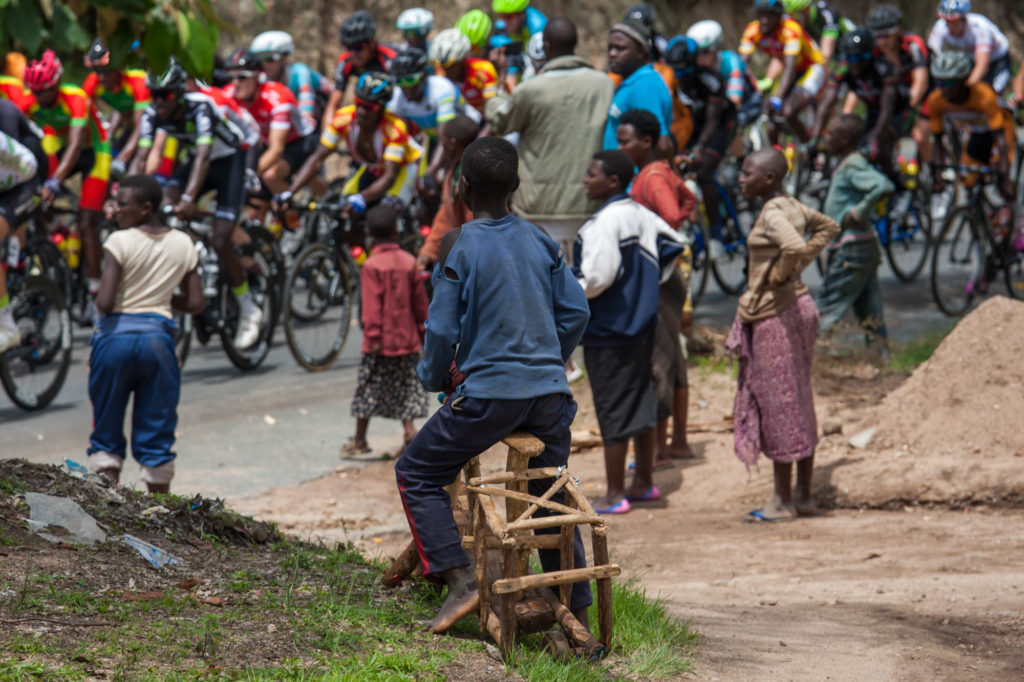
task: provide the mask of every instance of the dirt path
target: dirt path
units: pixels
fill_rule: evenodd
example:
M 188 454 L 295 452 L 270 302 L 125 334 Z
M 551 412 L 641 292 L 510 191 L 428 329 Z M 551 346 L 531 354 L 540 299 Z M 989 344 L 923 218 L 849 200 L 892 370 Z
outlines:
M 740 516 L 763 500 L 770 487 L 770 467 L 763 466 L 749 478 L 731 452 L 731 433 L 706 431 L 691 438 L 701 457 L 688 465 L 655 474 L 664 499 L 611 519 L 613 559 L 622 565 L 625 578 L 638 578 L 651 594 L 660 594 L 674 614 L 693 625 L 705 638 L 694 677 L 712 680 L 991 680 L 1024 678 L 1024 571 L 1020 567 L 1022 510 L 972 508 L 967 511 L 912 506 L 900 511 L 837 509 L 821 517 L 787 523 L 754 525 L 741 523 Z M 285 531 L 328 541 L 349 540 L 371 552 L 394 556 L 409 539 L 389 461 L 342 465 L 333 475 L 234 503 L 235 509 L 279 522 Z M 817 384 L 820 419 L 842 422 L 845 434 L 826 437 L 818 450 L 818 498 L 833 499 L 843 465 L 872 453 L 848 447 L 847 438 L 861 428 L 864 415 L 901 377 L 879 376 L 864 366 L 839 371 L 825 369 Z M 692 370 L 692 422 L 718 423 L 730 408 L 732 379 L 725 373 Z M 603 461 L 599 450 L 575 454 L 569 462 L 590 494 L 603 490 Z M 583 390 L 577 428 L 593 419 Z M 504 457 L 490 456 L 484 462 L 499 465 Z

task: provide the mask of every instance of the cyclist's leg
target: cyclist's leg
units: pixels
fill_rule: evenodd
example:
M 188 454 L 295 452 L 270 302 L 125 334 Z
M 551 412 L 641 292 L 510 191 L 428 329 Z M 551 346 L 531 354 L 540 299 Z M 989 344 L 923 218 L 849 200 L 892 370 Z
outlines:
M 233 247 L 232 234 L 238 221 L 243 197 L 244 152 L 240 151 L 231 155 L 214 160 L 210 164 L 202 192 L 214 190 L 216 194 L 216 207 L 211 242 L 226 276 L 227 282 L 240 297 L 245 292 L 246 274 L 241 261 Z
M 990 85 L 998 96 L 1006 89 L 1010 82 L 1011 76 L 1011 62 L 1008 54 L 991 61 L 983 80 Z
M 697 180 L 703 195 L 705 210 L 711 224 L 709 227 L 715 227 L 719 222 L 719 206 L 720 202 L 715 184 L 715 175 L 719 166 L 731 143 L 736 129 L 736 119 L 734 117 L 721 122 L 718 129 L 701 155 L 700 164 L 697 170 Z
M 806 142 L 809 138 L 808 132 L 799 117 L 802 111 L 813 104 L 815 98 L 823 86 L 825 78 L 825 69 L 820 65 L 816 64 L 809 67 L 798 80 L 785 99 L 781 112 L 794 133 L 801 142 Z
M 82 238 L 84 256 L 87 272 L 89 295 L 94 296 L 98 293 L 101 261 L 101 246 L 97 229 L 99 219 L 107 192 L 111 157 L 108 143 L 103 143 L 91 149 L 82 150 L 75 170 L 82 173 L 81 195 L 79 199 L 78 225 Z

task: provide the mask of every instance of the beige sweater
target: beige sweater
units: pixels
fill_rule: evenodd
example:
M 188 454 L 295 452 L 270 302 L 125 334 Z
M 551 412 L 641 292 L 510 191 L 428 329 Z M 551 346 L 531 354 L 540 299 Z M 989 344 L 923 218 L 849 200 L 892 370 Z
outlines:
M 794 303 L 799 296 L 807 292 L 807 288 L 800 278 L 803 269 L 813 262 L 830 241 L 838 234 L 840 227 L 834 220 L 805 206 L 792 197 L 782 196 L 769 200 L 763 208 L 747 238 L 749 254 L 748 287 L 739 300 L 738 314 L 743 322 L 748 323 L 775 316 Z

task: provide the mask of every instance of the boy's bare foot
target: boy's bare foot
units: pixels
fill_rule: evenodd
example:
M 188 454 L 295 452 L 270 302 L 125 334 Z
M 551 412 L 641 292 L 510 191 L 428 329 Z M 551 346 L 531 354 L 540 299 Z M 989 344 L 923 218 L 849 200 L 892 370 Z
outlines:
M 442 572 L 441 577 L 448 586 L 448 595 L 437 615 L 432 619 L 423 624 L 424 629 L 435 634 L 446 632 L 465 616 L 471 613 L 478 607 L 479 598 L 474 569 L 470 566 L 463 566 Z
M 695 453 L 686 442 L 678 445 L 673 443 L 669 450 L 669 452 L 671 459 L 682 459 L 680 460 L 694 459 L 697 457 Z
M 763 522 L 786 521 L 797 518 L 797 512 L 793 506 L 784 504 L 776 497 L 760 509 L 753 510 L 744 516 L 744 521 L 755 522 Z
M 667 452 L 663 452 L 659 451 L 655 456 L 652 466 L 652 470 L 664 470 L 673 466 L 673 456 Z
M 804 498 L 798 494 L 794 494 L 793 503 L 793 508 L 798 516 L 816 516 L 818 513 L 818 509 L 815 502 L 812 498 Z

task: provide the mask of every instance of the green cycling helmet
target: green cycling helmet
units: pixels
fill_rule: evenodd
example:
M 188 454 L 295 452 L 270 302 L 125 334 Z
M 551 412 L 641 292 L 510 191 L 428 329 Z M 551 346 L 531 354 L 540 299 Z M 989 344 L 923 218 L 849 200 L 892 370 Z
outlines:
M 497 14 L 513 14 L 525 11 L 529 4 L 529 0 L 493 0 L 492 5 L 492 11 Z
M 793 14 L 808 8 L 812 4 L 813 0 L 782 0 L 783 7 L 786 13 Z
M 457 22 L 455 26 L 461 33 L 467 37 L 472 45 L 476 47 L 486 44 L 492 30 L 492 20 L 485 12 L 479 9 L 472 9 L 464 14 Z

